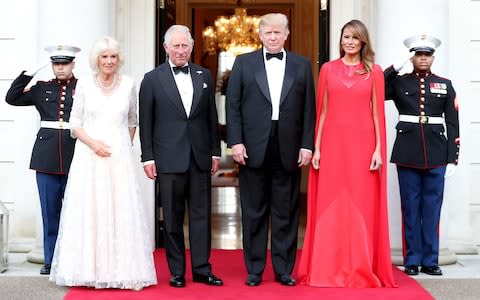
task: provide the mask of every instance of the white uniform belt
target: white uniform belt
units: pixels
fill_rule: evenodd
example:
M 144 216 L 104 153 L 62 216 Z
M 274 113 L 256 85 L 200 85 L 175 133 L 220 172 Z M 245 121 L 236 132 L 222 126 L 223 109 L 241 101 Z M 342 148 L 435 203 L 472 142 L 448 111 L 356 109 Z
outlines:
M 404 122 L 416 123 L 429 124 L 443 124 L 444 122 L 444 118 L 442 117 L 421 116 L 410 115 L 406 115 L 400 114 L 399 117 L 399 121 Z
M 68 122 L 58 121 L 41 121 L 40 123 L 40 127 L 44 128 L 59 129 L 70 129 L 70 125 Z

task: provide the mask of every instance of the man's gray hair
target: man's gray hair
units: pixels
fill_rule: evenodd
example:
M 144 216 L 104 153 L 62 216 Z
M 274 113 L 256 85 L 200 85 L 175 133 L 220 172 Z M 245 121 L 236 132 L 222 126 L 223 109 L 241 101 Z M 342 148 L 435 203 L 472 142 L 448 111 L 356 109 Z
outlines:
M 184 25 L 171 25 L 173 26 L 169 27 L 165 33 L 164 38 L 164 44 L 170 45 L 171 41 L 171 37 L 173 33 L 177 33 L 180 32 L 184 33 L 188 35 L 188 41 L 190 46 L 193 46 L 193 43 L 194 41 L 191 35 L 190 31 L 188 27 Z

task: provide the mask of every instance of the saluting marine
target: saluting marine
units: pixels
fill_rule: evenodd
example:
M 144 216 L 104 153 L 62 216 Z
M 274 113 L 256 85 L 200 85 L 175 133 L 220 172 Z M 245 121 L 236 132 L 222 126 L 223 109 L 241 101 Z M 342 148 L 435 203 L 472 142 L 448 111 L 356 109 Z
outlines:
M 50 273 L 50 266 L 56 242 L 63 197 L 70 165 L 73 156 L 75 141 L 71 136 L 68 123 L 77 79 L 73 75 L 74 61 L 75 55 L 80 49 L 76 47 L 60 45 L 45 48 L 50 54 L 50 61 L 46 64 L 41 65 L 27 71 L 22 72 L 13 82 L 6 95 L 6 103 L 16 106 L 35 106 L 41 117 L 40 128 L 37 134 L 31 157 L 30 168 L 36 171 L 36 177 L 42 213 L 44 242 L 44 264 L 39 273 L 45 275 Z M 39 81 L 28 89 L 26 87 L 38 71 L 51 63 L 55 78 L 49 81 Z
M 431 73 L 431 66 L 434 60 L 435 49 L 441 44 L 440 40 L 430 36 L 423 35 L 407 38 L 403 43 L 415 54 L 410 59 L 414 68 L 411 74 L 397 75 L 403 66 L 391 66 L 384 71 L 386 88 L 386 99 L 393 100 L 399 113 L 399 121 L 396 127 L 397 133 L 390 161 L 397 165 L 401 200 L 404 237 L 403 243 L 405 274 L 416 275 L 420 272 L 432 275 L 443 275 L 438 265 L 439 243 L 439 224 L 444 188 L 445 177 L 452 174 L 458 161 L 459 149 L 459 132 L 458 109 L 455 91 L 450 80 Z

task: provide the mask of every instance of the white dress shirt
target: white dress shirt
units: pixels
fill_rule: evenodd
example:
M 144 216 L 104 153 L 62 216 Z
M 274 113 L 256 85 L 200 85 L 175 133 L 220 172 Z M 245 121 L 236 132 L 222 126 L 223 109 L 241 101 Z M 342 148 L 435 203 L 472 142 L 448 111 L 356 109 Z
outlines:
M 268 85 L 269 89 L 272 106 L 272 120 L 279 120 L 279 110 L 281 93 L 283 85 L 286 63 L 286 51 L 283 49 L 280 51 L 283 52 L 283 56 L 282 61 L 276 58 L 272 58 L 269 60 L 266 59 L 266 50 L 267 49 L 263 48 L 263 54 L 267 76 Z M 311 149 L 300 148 L 310 153 L 312 153 Z
M 176 83 L 187 117 L 189 116 L 191 109 L 193 97 L 193 84 L 191 76 L 191 69 L 188 74 L 181 72 L 177 74 L 173 71 L 174 64 L 169 60 L 170 67 Z M 189 65 L 187 63 L 185 66 Z M 182 65 L 178 67 L 183 67 Z
M 267 78 L 268 86 L 270 94 L 271 101 L 272 107 L 272 120 L 278 120 L 279 116 L 279 112 L 280 100 L 284 77 L 285 72 L 286 60 L 286 53 L 284 49 L 280 50 L 283 52 L 283 56 L 282 61 L 276 58 L 266 59 L 266 50 L 267 49 L 263 48 L 263 53 Z

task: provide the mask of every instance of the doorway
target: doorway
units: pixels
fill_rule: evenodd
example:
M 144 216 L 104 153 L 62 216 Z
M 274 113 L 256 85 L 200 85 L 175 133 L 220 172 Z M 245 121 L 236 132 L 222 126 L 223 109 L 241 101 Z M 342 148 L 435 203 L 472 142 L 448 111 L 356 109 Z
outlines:
M 165 53 L 162 45 L 164 33 L 168 27 L 174 24 L 184 24 L 190 28 L 195 41 L 195 45 L 192 55 L 192 62 L 209 68 L 215 77 L 217 68 L 212 67 L 218 61 L 213 57 L 206 57 L 203 50 L 202 30 L 207 26 L 212 25 L 217 17 L 233 15 L 236 8 L 246 8 L 249 15 L 261 15 L 272 12 L 285 13 L 289 19 L 290 35 L 286 45 L 287 50 L 293 51 L 310 59 L 315 78 L 317 77 L 320 65 L 329 60 L 329 0 L 248 0 L 187 0 L 183 1 L 165 0 L 156 0 L 157 5 L 156 20 L 156 66 L 165 61 Z

